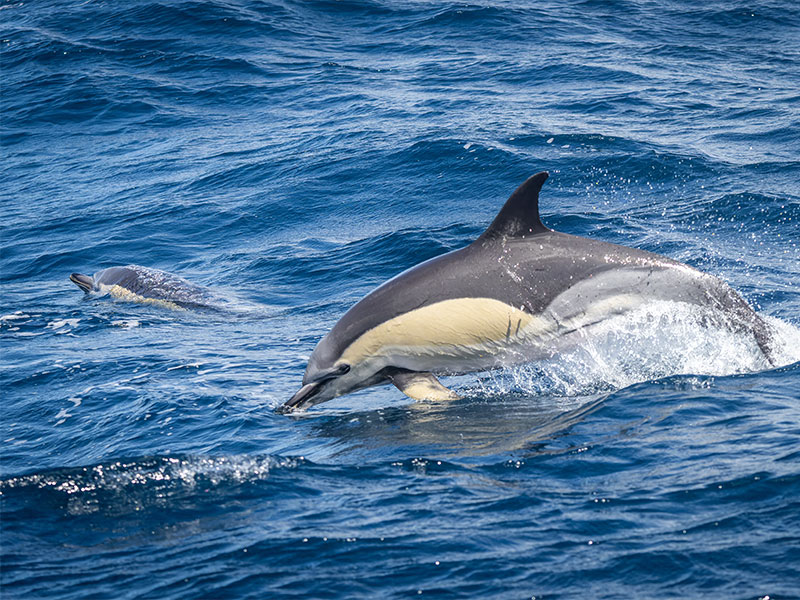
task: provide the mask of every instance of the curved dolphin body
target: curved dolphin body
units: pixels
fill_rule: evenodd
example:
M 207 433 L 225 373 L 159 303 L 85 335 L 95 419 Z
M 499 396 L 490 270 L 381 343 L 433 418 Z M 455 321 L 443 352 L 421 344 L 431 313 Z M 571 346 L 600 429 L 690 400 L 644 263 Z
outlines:
M 306 408 L 361 388 L 391 382 L 412 399 L 446 399 L 458 397 L 439 382 L 433 374 L 462 374 L 518 364 L 548 357 L 579 342 L 588 327 L 653 301 L 666 300 L 708 307 L 732 330 L 750 332 L 770 362 L 770 328 L 734 290 L 721 280 L 682 263 L 654 253 L 556 232 L 542 225 L 538 209 L 538 193 L 549 174 L 543 172 L 529 178 L 511 196 L 487 230 L 473 244 L 422 263 L 384 283 L 348 310 L 316 347 L 309 360 L 300 390 L 280 408 L 284 412 Z
M 120 300 L 156 305 L 176 310 L 201 307 L 213 307 L 216 299 L 211 291 L 170 273 L 156 269 L 135 265 L 103 269 L 92 276 L 76 273 L 70 274 L 70 280 L 87 293 L 108 294 Z

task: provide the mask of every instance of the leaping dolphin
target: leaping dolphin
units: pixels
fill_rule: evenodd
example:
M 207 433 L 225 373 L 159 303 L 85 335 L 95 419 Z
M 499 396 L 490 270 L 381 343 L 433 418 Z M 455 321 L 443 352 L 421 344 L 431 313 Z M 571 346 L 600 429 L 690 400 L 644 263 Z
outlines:
M 538 207 L 539 192 L 549 173 L 541 172 L 529 178 L 512 194 L 487 230 L 469 246 L 428 260 L 387 281 L 350 308 L 318 344 L 308 362 L 301 389 L 279 409 L 284 412 L 307 408 L 358 389 L 391 382 L 412 399 L 454 399 L 459 397 L 440 383 L 434 374 L 461 374 L 510 366 L 552 356 L 555 351 L 577 344 L 587 328 L 653 301 L 665 300 L 709 307 L 729 329 L 751 333 L 771 364 L 770 328 L 741 297 L 723 281 L 670 258 L 645 251 L 553 231 L 541 223 Z

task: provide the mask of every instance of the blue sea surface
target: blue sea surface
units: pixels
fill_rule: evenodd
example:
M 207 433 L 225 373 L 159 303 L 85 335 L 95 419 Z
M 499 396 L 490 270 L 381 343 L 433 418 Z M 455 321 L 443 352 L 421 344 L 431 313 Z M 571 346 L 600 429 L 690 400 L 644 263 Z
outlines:
M 800 5 L 789 0 L 688 2 L 636 0 L 492 1 L 331 0 L 2 1 L 0 8 L 2 162 L 0 166 L 0 391 L 0 594 L 4 598 L 159 598 L 800 598 Z M 298 389 L 313 346 L 351 305 L 378 284 L 421 261 L 468 244 L 482 232 L 517 185 L 542 169 L 551 172 L 540 199 L 543 222 L 557 230 L 665 254 L 728 281 L 777 331 L 779 365 L 771 368 L 743 336 L 698 325 L 692 314 L 665 305 L 620 321 L 573 353 L 521 367 L 444 379 L 464 397 L 449 404 L 412 403 L 392 386 L 373 387 L 291 416 L 274 411 Z M 135 263 L 172 272 L 227 299 L 222 310 L 179 310 L 83 295 L 68 275 Z

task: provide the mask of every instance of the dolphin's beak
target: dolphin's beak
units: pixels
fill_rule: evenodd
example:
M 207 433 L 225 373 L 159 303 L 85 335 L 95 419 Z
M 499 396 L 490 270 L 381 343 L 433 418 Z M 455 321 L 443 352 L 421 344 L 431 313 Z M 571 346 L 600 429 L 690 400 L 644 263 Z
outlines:
M 88 293 L 92 291 L 94 284 L 93 278 L 89 276 L 77 273 L 72 273 L 70 276 L 70 280 L 81 288 L 84 292 Z
M 321 382 L 313 382 L 303 386 L 300 390 L 293 395 L 293 397 L 277 409 L 280 413 L 285 414 L 290 413 L 297 409 L 302 408 L 303 404 L 320 391 Z

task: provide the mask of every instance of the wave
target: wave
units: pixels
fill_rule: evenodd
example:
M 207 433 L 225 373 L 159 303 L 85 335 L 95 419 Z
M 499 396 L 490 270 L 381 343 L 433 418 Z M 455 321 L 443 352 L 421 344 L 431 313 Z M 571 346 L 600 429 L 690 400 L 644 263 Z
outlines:
M 128 514 L 147 508 L 168 506 L 187 498 L 210 498 L 218 489 L 227 493 L 237 486 L 258 483 L 266 480 L 277 470 L 295 469 L 307 462 L 302 459 L 271 456 L 234 456 L 220 457 L 198 456 L 153 456 L 104 462 L 93 466 L 57 469 L 23 475 L 0 480 L 0 492 L 6 504 L 20 498 L 24 505 L 39 503 L 58 508 L 72 515 L 89 514 L 99 512 L 106 514 Z

